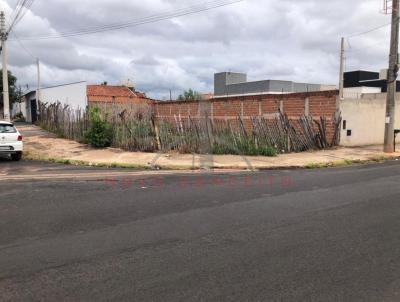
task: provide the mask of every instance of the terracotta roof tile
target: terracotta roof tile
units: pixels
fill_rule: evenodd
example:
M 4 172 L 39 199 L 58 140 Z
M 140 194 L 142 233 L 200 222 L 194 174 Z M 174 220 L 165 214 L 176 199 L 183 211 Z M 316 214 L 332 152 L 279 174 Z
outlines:
M 97 85 L 87 85 L 87 95 L 89 103 L 94 103 L 98 102 L 107 103 L 114 102 L 118 103 L 147 104 L 153 103 L 144 93 L 131 91 L 128 87 L 122 86 Z
M 128 88 L 124 86 L 118 86 L 98 85 L 88 85 L 87 88 L 87 95 L 90 96 L 105 96 L 124 97 L 135 96 L 137 95 Z

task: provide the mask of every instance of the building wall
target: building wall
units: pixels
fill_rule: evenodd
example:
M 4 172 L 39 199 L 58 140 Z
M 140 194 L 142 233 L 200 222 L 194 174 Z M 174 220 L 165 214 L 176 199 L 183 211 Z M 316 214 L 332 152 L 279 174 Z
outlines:
M 115 96 L 117 97 L 107 96 L 89 96 L 88 98 L 88 102 L 90 106 L 94 106 L 106 104 L 111 104 L 115 103 L 117 104 L 121 104 L 146 105 L 151 105 L 153 101 L 151 99 L 136 97 L 130 96 L 132 97 L 123 97 Z
M 247 82 L 247 78 L 246 74 L 226 72 L 214 74 L 214 92 L 215 96 L 226 96 L 258 94 L 265 93 L 299 93 L 320 91 L 327 90 L 326 85 L 302 83 L 298 83 L 290 81 L 271 80 L 253 81 Z M 337 88 L 331 86 L 330 90 L 334 90 Z
M 26 119 L 27 115 L 27 109 L 26 102 L 23 102 L 19 103 L 17 102 L 13 104 L 13 107 L 11 111 L 11 116 L 13 117 L 19 113 L 21 112 Z
M 297 93 L 308 92 L 321 91 L 321 85 L 317 84 L 296 83 L 289 81 L 267 80 L 263 81 L 257 81 L 242 83 L 227 85 L 223 91 L 222 95 L 236 95 L 249 94 L 270 92 L 281 93 Z M 218 94 L 221 95 L 221 93 Z
M 246 128 L 251 129 L 251 118 L 256 117 L 275 118 L 280 109 L 292 119 L 298 119 L 304 115 L 310 115 L 318 119 L 322 116 L 327 117 L 328 127 L 328 137 L 333 136 L 333 116 L 337 109 L 337 91 L 330 91 L 279 95 L 274 94 L 270 95 L 266 95 L 218 98 L 207 101 L 195 102 L 155 102 L 154 109 L 155 118 L 167 120 L 174 122 L 176 118 L 180 118 L 184 119 L 190 117 L 193 119 L 198 119 L 207 116 L 216 122 L 220 121 L 235 120 L 240 116 L 243 120 Z
M 152 100 L 147 98 L 145 94 L 134 90 L 131 90 L 129 87 L 123 86 L 97 85 L 87 85 L 87 98 L 89 106 L 104 106 L 108 104 L 114 104 L 137 105 L 152 105 Z
M 74 109 L 79 109 L 77 108 L 85 109 L 87 106 L 87 94 L 86 90 L 87 84 L 86 82 L 79 82 L 81 83 L 76 83 L 59 86 L 41 89 L 40 96 L 40 101 L 43 103 L 52 103 L 59 102 L 64 105 L 67 105 Z
M 222 95 L 226 94 L 226 86 L 228 85 L 242 83 L 247 82 L 247 75 L 243 73 L 225 72 L 221 72 L 223 73 L 216 73 L 214 76 L 214 94 L 217 95 Z
M 360 71 L 352 71 L 344 73 L 344 88 L 359 87 L 363 86 L 366 87 L 375 87 L 380 88 L 381 92 L 387 92 L 387 83 L 386 79 L 380 79 L 380 72 Z M 400 91 L 400 81 L 396 81 L 397 91 Z
M 24 116 L 26 121 L 27 122 L 31 123 L 32 121 L 31 103 L 36 101 L 36 93 L 34 92 L 30 92 L 32 93 L 29 93 L 22 98 L 22 102 L 19 104 L 14 104 L 13 112 L 13 116 L 21 111 Z
M 340 109 L 342 113 L 343 121 L 346 125 L 346 129 L 344 129 L 342 124 L 341 137 L 341 145 L 346 146 L 362 146 L 384 144 L 384 134 L 386 110 L 386 94 L 373 94 L 373 98 L 365 94 L 365 98 L 357 99 L 346 98 L 346 99 L 340 102 Z M 400 130 L 400 95 L 398 94 L 396 105 L 396 115 L 395 128 Z M 400 142 L 400 135 L 397 141 Z M 351 135 L 349 135 L 348 131 L 351 131 Z
M 358 87 L 344 88 L 344 98 L 358 99 L 363 97 L 363 95 L 368 94 L 374 93 L 375 94 L 380 94 L 381 92 L 381 88 L 374 87 L 370 87 L 360 86 L 362 87 Z

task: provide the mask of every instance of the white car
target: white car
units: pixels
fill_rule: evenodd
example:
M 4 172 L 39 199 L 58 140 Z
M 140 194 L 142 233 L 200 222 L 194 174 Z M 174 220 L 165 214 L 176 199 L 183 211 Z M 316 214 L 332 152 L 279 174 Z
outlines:
M 0 121 L 0 155 L 10 155 L 13 161 L 18 161 L 22 158 L 23 146 L 23 140 L 22 136 L 12 123 L 7 122 L 3 121 Z

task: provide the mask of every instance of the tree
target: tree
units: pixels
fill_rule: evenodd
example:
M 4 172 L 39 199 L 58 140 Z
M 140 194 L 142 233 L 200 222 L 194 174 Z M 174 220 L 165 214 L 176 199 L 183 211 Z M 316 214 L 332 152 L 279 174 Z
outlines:
M 188 90 L 183 92 L 178 98 L 179 101 L 197 101 L 201 100 L 201 96 L 198 92 L 191 89 Z
M 18 101 L 21 96 L 21 89 L 18 89 L 17 84 L 16 86 L 17 80 L 17 78 L 13 75 L 11 71 L 8 71 L 9 86 L 9 90 L 10 106 L 15 102 Z M 2 109 L 3 105 L 3 97 L 2 93 L 3 89 L 3 81 L 2 70 L 0 70 L 0 106 Z

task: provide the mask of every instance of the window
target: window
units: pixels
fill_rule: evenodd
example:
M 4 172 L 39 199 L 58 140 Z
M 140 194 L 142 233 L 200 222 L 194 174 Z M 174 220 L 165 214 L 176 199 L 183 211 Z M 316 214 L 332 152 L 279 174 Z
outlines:
M 0 124 L 0 133 L 15 133 L 17 132 L 14 126 L 13 125 L 5 124 Z

